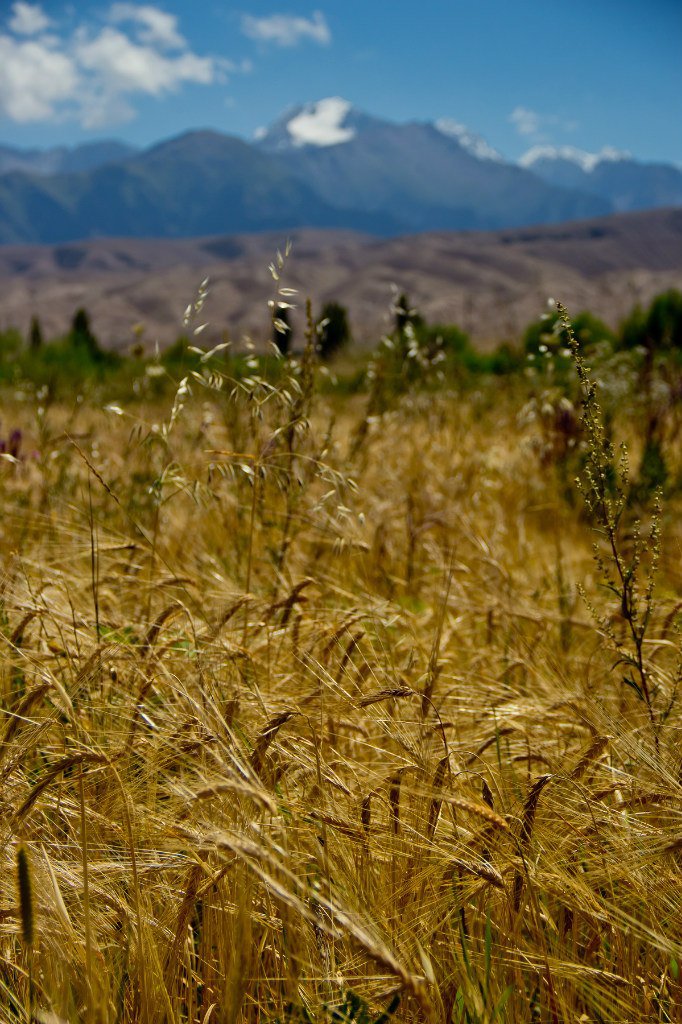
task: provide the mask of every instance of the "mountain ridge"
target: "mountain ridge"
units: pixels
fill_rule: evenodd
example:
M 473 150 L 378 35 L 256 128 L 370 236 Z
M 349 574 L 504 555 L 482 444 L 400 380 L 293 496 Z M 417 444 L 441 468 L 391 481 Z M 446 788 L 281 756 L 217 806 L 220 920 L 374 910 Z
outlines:
M 387 237 L 433 230 L 494 230 L 605 215 L 612 212 L 682 204 L 682 172 L 669 165 L 642 165 L 629 158 L 596 160 L 589 168 L 542 153 L 525 167 L 504 160 L 486 141 L 455 121 L 392 123 L 357 110 L 338 96 L 289 109 L 252 142 L 211 129 L 191 130 L 139 150 L 108 140 L 72 150 L 23 151 L 23 165 L 12 164 L 11 148 L 0 146 L 0 244 L 35 243 L 55 244 L 119 234 L 141 237 L 192 237 L 196 235 L 309 228 L 348 228 Z M 45 173 L 46 167 L 59 166 L 58 172 Z

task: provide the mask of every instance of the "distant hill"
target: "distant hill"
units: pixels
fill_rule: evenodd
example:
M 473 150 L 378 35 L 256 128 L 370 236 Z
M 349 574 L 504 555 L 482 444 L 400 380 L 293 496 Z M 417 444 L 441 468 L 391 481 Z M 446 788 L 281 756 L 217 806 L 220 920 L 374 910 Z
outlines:
M 69 174 L 43 175 L 13 172 L 0 176 L 0 241 L 4 244 L 20 242 L 57 243 L 96 237 L 188 237 L 207 233 L 282 230 L 302 224 L 357 227 L 368 219 L 335 209 L 270 156 L 236 138 L 208 131 L 186 134 L 114 163 L 107 163 L 90 171 Z
M 58 147 L 45 150 L 26 150 L 0 145 L 0 175 L 16 171 L 32 174 L 47 175 L 62 173 L 74 173 L 93 170 L 107 163 L 119 162 L 133 155 L 137 150 L 133 147 L 115 140 L 102 140 L 70 148 Z
M 170 345 L 182 331 L 183 312 L 204 276 L 210 276 L 210 291 L 202 315 L 211 325 L 201 337 L 202 344 L 218 339 L 225 328 L 237 342 L 244 331 L 262 342 L 269 337 L 267 301 L 275 288 L 267 266 L 290 233 L 294 248 L 283 273 L 283 284 L 300 290 L 293 321 L 299 340 L 302 336 L 304 297 L 311 296 L 315 310 L 332 298 L 347 306 L 356 339 L 373 344 L 388 326 L 394 286 L 404 291 L 430 322 L 459 323 L 482 347 L 502 339 L 516 339 L 528 321 L 546 311 L 549 296 L 561 299 L 574 313 L 588 308 L 615 327 L 637 301 L 646 303 L 663 288 L 682 287 L 682 209 L 617 215 L 551 226 L 506 229 L 498 232 L 423 233 L 384 239 L 347 231 L 307 230 L 175 240 L 104 239 L 50 246 L 0 246 L 0 328 L 14 324 L 27 333 L 32 314 L 38 314 L 49 337 L 65 331 L 77 306 L 83 305 L 91 312 L 94 329 L 104 344 L 124 350 L 133 340 L 133 325 L 143 323 L 146 344 Z
M 524 166 L 553 186 L 574 189 L 600 197 L 610 203 L 615 211 L 621 212 L 682 205 L 682 169 L 670 165 L 640 162 L 625 154 L 608 151 L 603 155 L 592 156 L 570 147 L 537 147 L 527 154 L 523 161 Z

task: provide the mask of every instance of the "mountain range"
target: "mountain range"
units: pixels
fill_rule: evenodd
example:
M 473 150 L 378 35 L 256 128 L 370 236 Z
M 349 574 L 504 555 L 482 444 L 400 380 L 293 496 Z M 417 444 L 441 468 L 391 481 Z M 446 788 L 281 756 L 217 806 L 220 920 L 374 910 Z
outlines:
M 576 150 L 533 150 L 519 165 L 506 161 L 484 140 L 452 122 L 394 124 L 365 114 L 339 98 L 330 98 L 290 110 L 252 142 L 213 131 L 192 131 L 140 151 L 111 139 L 71 149 L 29 151 L 0 146 L 0 244 L 61 243 L 100 237 L 173 238 L 307 228 L 345 228 L 385 237 L 434 230 L 495 230 L 561 222 L 633 210 L 682 205 L 682 171 L 671 165 L 644 164 L 620 153 L 593 157 Z

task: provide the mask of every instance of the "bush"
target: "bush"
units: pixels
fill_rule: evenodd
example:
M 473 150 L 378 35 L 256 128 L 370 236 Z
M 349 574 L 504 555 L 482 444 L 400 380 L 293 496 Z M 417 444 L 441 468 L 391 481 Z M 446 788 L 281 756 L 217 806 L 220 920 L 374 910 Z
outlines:
M 89 315 L 84 308 L 79 308 L 74 315 L 71 330 L 66 340 L 75 348 L 85 353 L 94 362 L 99 362 L 105 354 L 100 347 L 98 342 L 90 327 Z
M 28 342 L 29 347 L 32 351 L 36 351 L 42 348 L 44 342 L 42 329 L 39 318 L 34 315 L 31 319 Z
M 568 348 L 568 335 L 561 322 L 559 315 L 556 311 L 533 322 L 527 327 L 522 339 L 523 349 L 526 354 L 536 355 L 547 350 L 554 351 L 559 348 Z M 571 319 L 571 328 L 582 352 L 588 354 L 600 343 L 606 341 L 613 346 L 616 339 L 613 331 L 600 319 L 586 310 Z
M 440 354 L 449 368 L 457 366 L 471 370 L 475 370 L 478 356 L 471 344 L 468 334 L 455 324 L 445 325 L 441 324 L 429 325 L 422 322 L 415 326 L 415 335 L 420 346 L 429 360 L 434 361 Z
M 682 293 L 675 289 L 671 289 L 655 297 L 646 312 L 638 304 L 621 325 L 619 341 L 622 348 L 643 347 L 651 352 L 664 351 L 682 351 Z
M 12 362 L 21 351 L 23 346 L 23 340 L 20 332 L 14 328 L 9 328 L 4 331 L 0 331 L 0 364 L 6 364 Z
M 329 359 L 338 351 L 350 341 L 351 335 L 346 308 L 337 302 L 331 301 L 323 305 L 318 326 L 318 348 L 320 356 L 323 360 Z

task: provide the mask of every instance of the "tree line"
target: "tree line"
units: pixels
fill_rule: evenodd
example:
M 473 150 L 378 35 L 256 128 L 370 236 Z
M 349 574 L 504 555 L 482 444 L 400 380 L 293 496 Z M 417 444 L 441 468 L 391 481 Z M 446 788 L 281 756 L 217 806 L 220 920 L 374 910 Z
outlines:
M 502 343 L 491 353 L 479 353 L 467 334 L 457 324 L 430 324 L 411 304 L 407 294 L 398 295 L 393 305 L 391 339 L 396 363 L 404 361 L 417 351 L 425 358 L 437 357 L 470 373 L 488 372 L 501 373 L 512 372 L 550 355 L 559 357 L 565 349 L 566 339 L 558 313 L 554 311 L 530 323 L 522 334 L 519 344 Z M 8 380 L 23 378 L 44 383 L 56 378 L 72 382 L 95 375 L 102 376 L 117 368 L 139 364 L 146 354 L 139 335 L 125 356 L 104 348 L 95 335 L 87 309 L 81 307 L 75 311 L 67 334 L 47 341 L 38 316 L 33 316 L 26 336 L 13 327 L 0 332 L 0 379 Z M 649 362 L 660 354 L 682 356 L 682 292 L 672 288 L 656 296 L 648 306 L 637 305 L 615 331 L 588 311 L 580 312 L 572 319 L 572 330 L 587 355 L 598 345 L 605 345 L 616 351 L 641 351 Z M 331 361 L 352 343 L 352 333 L 347 308 L 337 301 L 328 301 L 320 308 L 314 323 L 316 346 L 320 360 Z M 280 356 L 291 356 L 301 346 L 290 317 L 290 309 L 279 308 L 273 320 L 272 343 Z M 187 360 L 188 339 L 182 336 L 160 356 L 165 366 Z

